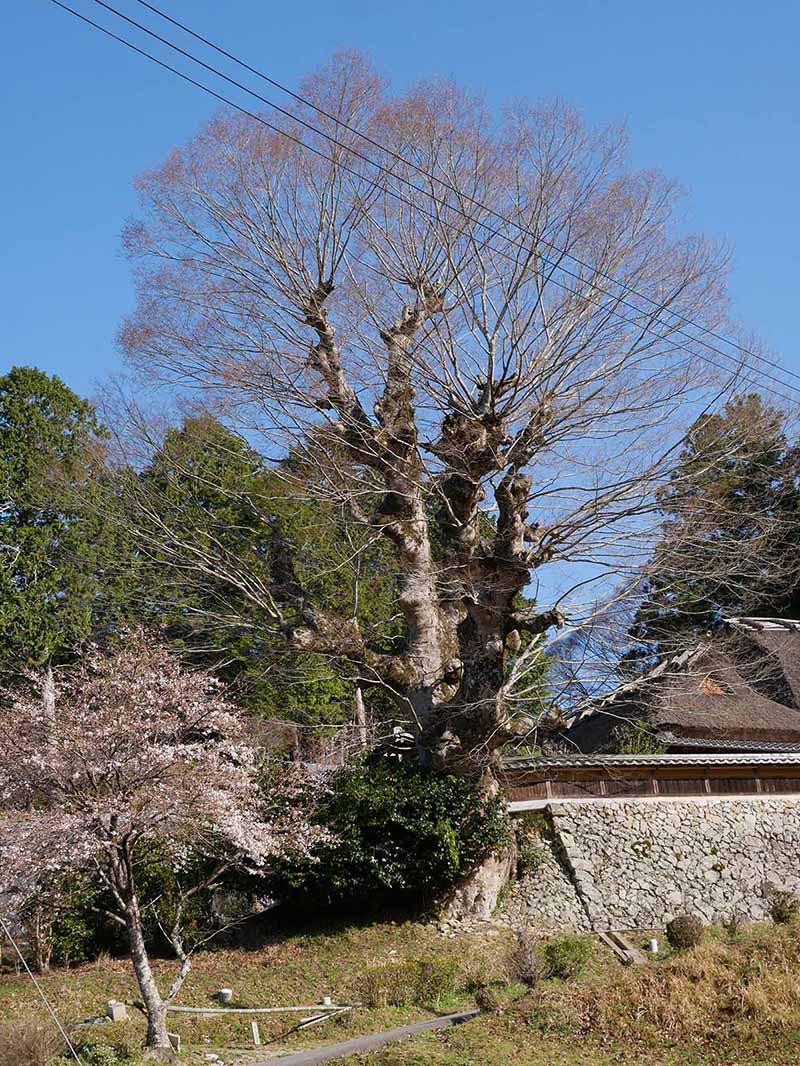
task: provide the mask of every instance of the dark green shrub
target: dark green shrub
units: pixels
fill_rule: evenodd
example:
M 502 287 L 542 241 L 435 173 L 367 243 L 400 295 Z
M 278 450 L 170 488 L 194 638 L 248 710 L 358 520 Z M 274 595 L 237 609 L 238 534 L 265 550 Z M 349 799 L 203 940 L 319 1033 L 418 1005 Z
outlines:
M 771 895 L 769 907 L 770 918 L 777 924 L 787 924 L 793 921 L 800 912 L 800 898 L 792 892 L 785 890 L 775 890 Z
M 78 875 L 66 879 L 64 902 L 53 924 L 53 962 L 65 966 L 82 962 L 95 956 L 101 946 L 103 921 L 98 916 L 97 891 L 88 878 Z
M 379 764 L 345 768 L 333 779 L 331 790 L 319 809 L 315 820 L 330 831 L 330 838 L 316 845 L 310 858 L 296 858 L 283 863 L 276 875 L 274 889 L 278 894 L 336 903 L 356 899 L 362 909 L 367 898 L 374 907 L 382 906 L 390 897 L 392 902 L 431 900 L 449 888 L 487 856 L 509 841 L 509 824 L 502 795 L 488 802 L 480 795 L 477 785 L 463 778 L 422 770 L 413 765 L 394 765 L 384 761 Z
M 666 926 L 666 937 L 671 946 L 678 950 L 684 950 L 698 945 L 704 937 L 705 929 L 702 919 L 698 916 L 693 914 L 681 914 L 672 919 Z
M 542 949 L 543 962 L 545 975 L 566 980 L 579 976 L 591 958 L 594 946 L 589 938 L 572 935 L 566 935 L 547 942 Z
M 104 915 L 116 907 L 107 890 L 99 890 L 85 877 L 78 875 L 67 878 L 61 887 L 62 899 L 52 927 L 52 961 L 59 965 L 69 965 L 95 958 L 101 953 L 124 954 L 129 950 L 126 931 Z M 157 946 L 165 943 L 162 925 L 168 924 L 178 897 L 179 882 L 171 860 L 161 848 L 139 846 L 137 872 L 139 894 L 145 903 L 144 914 L 146 934 Z M 196 894 L 182 909 L 182 922 L 189 942 L 206 934 L 214 923 L 211 911 L 211 892 Z M 200 857 L 195 860 L 188 859 L 182 875 L 202 881 L 206 871 L 210 873 L 212 868 L 208 859 Z M 158 911 L 146 906 L 147 900 L 159 900 Z

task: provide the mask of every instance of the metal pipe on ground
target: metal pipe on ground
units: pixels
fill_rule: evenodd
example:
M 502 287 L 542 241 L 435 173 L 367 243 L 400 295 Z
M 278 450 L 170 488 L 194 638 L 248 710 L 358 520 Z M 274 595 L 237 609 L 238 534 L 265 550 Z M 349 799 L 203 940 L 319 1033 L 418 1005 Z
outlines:
M 377 1033 L 370 1034 L 339 1043 L 303 1051 L 276 1059 L 255 1061 L 249 1066 L 275 1066 L 277 1061 L 282 1066 L 313 1066 L 336 1059 L 371 1051 L 391 1043 L 403 1040 L 423 1032 L 463 1023 L 470 1020 L 480 1014 L 478 1009 L 446 1015 L 425 1021 Z

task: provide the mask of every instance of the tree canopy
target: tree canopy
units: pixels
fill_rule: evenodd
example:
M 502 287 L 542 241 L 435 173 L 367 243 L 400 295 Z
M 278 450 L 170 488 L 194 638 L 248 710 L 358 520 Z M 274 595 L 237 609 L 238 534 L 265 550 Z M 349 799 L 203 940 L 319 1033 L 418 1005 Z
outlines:
M 0 639 L 0 661 L 5 669 L 14 670 L 68 660 L 103 621 L 114 616 L 120 605 L 119 572 L 108 564 L 116 553 L 113 528 L 104 524 L 100 510 L 86 505 L 103 475 L 104 434 L 92 405 L 77 396 L 61 380 L 30 367 L 15 367 L 0 379 Z
M 265 523 L 271 560 L 269 589 L 247 590 L 269 631 L 294 651 L 319 655 L 366 686 L 381 688 L 416 733 L 422 758 L 479 775 L 506 741 L 532 728 L 519 699 L 541 662 L 541 638 L 563 621 L 567 600 L 578 624 L 583 610 L 571 594 L 590 564 L 596 577 L 638 572 L 653 542 L 646 516 L 655 514 L 681 421 L 719 385 L 701 356 L 702 340 L 685 339 L 681 321 L 716 329 L 724 320 L 724 254 L 703 237 L 679 235 L 673 225 L 676 190 L 657 173 L 626 171 L 619 130 L 592 130 L 567 106 L 516 103 L 497 121 L 483 104 L 451 84 L 422 85 L 394 97 L 362 56 L 344 53 L 309 78 L 302 91 L 323 113 L 295 107 L 321 131 L 308 139 L 317 154 L 246 116 L 223 113 L 138 183 L 142 217 L 126 230 L 138 286 L 138 307 L 120 333 L 131 363 L 159 374 L 181 392 L 198 388 L 266 458 L 301 453 L 314 476 L 301 481 L 337 520 L 344 513 L 362 532 L 356 553 L 381 540 L 394 559 L 401 638 L 389 646 L 359 618 L 321 601 L 295 547 L 276 523 Z M 547 571 L 557 575 L 558 590 L 538 610 L 520 606 L 520 596 Z M 159 550 L 185 555 L 185 531 L 177 525 L 157 531 Z M 220 550 L 212 565 L 235 586 L 238 571 Z M 413 197 L 403 197 L 398 177 L 414 183 Z M 631 289 L 638 293 L 636 314 L 627 309 Z M 521 632 L 536 639 L 522 652 Z
M 800 607 L 800 446 L 787 438 L 785 415 L 753 393 L 732 398 L 721 412 L 703 415 L 694 425 L 671 478 L 659 497 L 665 520 L 663 538 L 656 548 L 653 575 L 647 582 L 647 596 L 636 617 L 634 636 L 652 651 L 668 652 L 704 630 L 713 629 L 726 616 L 748 615 L 798 618 Z
M 238 868 L 257 870 L 286 849 L 303 854 L 318 835 L 305 819 L 304 808 L 294 800 L 289 771 L 268 796 L 260 786 L 260 750 L 251 741 L 241 712 L 223 697 L 218 682 L 206 672 L 187 671 L 145 631 L 128 632 L 124 648 L 109 656 L 90 653 L 61 679 L 54 716 L 43 715 L 39 699 L 30 700 L 24 690 L 5 692 L 2 700 L 11 710 L 0 718 L 0 899 L 21 904 L 42 882 L 56 884 L 58 875 L 84 873 L 109 893 L 112 917 L 125 929 L 148 1022 L 147 1046 L 169 1049 L 165 1009 L 179 992 L 191 966 L 191 946 L 187 941 L 187 907 L 195 897 L 214 888 L 227 871 Z M 159 989 L 149 961 L 143 913 L 146 907 L 157 913 L 179 965 L 168 990 Z M 156 846 L 179 875 L 172 898 L 144 898 L 141 875 L 142 859 Z

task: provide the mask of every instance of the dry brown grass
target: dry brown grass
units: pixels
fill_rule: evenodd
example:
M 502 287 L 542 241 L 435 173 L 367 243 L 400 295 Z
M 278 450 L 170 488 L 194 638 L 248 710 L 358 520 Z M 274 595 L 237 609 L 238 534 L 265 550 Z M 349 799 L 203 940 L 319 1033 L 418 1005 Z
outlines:
M 52 1025 L 34 1020 L 21 1020 L 0 1025 L 0 1066 L 49 1066 L 64 1050 L 65 1045 Z
M 704 1039 L 722 1030 L 729 1034 L 748 1033 L 763 1025 L 780 1032 L 800 1029 L 800 931 L 796 925 L 753 929 L 732 942 L 713 938 L 696 947 L 646 967 L 622 970 L 612 980 L 592 981 L 573 986 L 543 987 L 535 993 L 534 1020 L 545 1030 L 572 1029 L 601 1038 L 614 1038 L 626 1041 Z

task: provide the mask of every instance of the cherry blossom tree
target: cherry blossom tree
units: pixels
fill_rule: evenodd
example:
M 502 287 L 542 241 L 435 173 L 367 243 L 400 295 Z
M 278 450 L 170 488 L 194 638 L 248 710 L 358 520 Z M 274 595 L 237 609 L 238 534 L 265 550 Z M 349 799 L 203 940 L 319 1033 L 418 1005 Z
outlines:
M 225 700 L 217 682 L 204 672 L 189 672 L 144 632 L 134 632 L 121 651 L 106 657 L 95 650 L 60 682 L 55 717 L 45 716 L 36 694 L 6 693 L 0 721 L 0 858 L 3 895 L 20 907 L 42 885 L 68 873 L 88 871 L 113 902 L 107 916 L 126 929 L 133 966 L 147 1017 L 147 1047 L 169 1050 L 165 1013 L 189 974 L 194 947 L 187 934 L 186 909 L 234 870 L 258 871 L 283 851 L 304 852 L 315 837 L 297 800 L 302 782 L 282 774 L 281 795 L 265 794 L 258 782 L 259 758 L 240 712 Z M 158 987 L 149 959 L 144 913 L 151 908 L 178 960 L 174 978 L 166 991 Z M 168 904 L 143 898 L 139 875 L 142 860 L 155 848 L 172 867 L 176 885 Z

